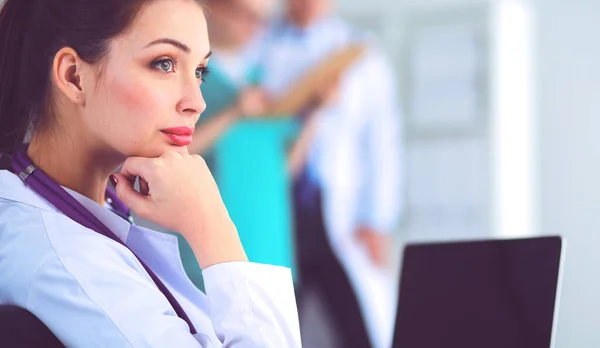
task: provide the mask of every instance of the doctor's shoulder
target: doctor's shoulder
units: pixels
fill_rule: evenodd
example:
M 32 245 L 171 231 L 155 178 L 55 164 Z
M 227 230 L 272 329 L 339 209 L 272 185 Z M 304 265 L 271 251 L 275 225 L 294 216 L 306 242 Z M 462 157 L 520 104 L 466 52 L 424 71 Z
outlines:
M 0 304 L 12 304 L 25 307 L 27 300 L 27 293 L 37 271 L 47 262 L 56 257 L 56 252 L 53 248 L 48 237 L 46 225 L 40 208 L 4 197 L 0 196 L 0 275 Z
M 69 268 L 85 265 L 94 265 L 94 259 L 108 261 L 136 267 L 137 263 L 126 254 L 126 249 L 102 236 L 92 232 L 56 211 L 9 199 L 0 196 L 0 275 L 0 303 L 7 303 L 28 308 L 28 294 L 33 287 L 47 281 L 49 286 L 61 287 L 60 278 L 73 276 Z M 90 275 L 99 270 L 90 269 Z

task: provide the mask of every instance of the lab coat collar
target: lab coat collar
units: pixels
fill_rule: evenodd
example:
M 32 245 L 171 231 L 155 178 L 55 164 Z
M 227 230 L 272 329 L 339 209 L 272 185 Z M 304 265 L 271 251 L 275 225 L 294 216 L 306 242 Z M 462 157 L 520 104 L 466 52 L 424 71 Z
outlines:
M 63 188 L 73 197 L 113 232 L 121 241 L 125 242 L 127 241 L 129 232 L 131 225 L 130 223 L 111 211 L 106 207 L 101 205 L 87 197 L 79 193 L 68 188 Z
M 24 184 L 24 182 L 15 174 L 7 170 L 0 170 L 0 197 L 7 200 L 26 204 L 46 211 L 60 212 L 54 206 Z M 122 241 L 126 243 L 130 227 L 130 223 L 94 201 L 68 188 L 62 187 L 104 224 Z
M 28 188 L 20 178 L 15 174 L 7 170 L 0 170 L 0 199 L 4 199 L 10 201 L 22 203 L 44 210 L 56 212 L 57 209 L 34 191 Z

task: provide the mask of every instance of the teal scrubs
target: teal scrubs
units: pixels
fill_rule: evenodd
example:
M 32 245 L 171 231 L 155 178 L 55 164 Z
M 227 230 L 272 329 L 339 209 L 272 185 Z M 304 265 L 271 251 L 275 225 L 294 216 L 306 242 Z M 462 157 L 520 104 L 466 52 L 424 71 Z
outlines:
M 228 129 L 204 156 L 218 185 L 221 195 L 231 217 L 236 226 L 246 253 L 251 262 L 255 262 L 288 267 L 294 272 L 294 264 L 290 183 L 287 171 L 287 154 L 299 130 L 299 123 L 293 118 L 287 117 L 242 119 Z M 219 67 L 218 63 L 212 60 L 210 64 L 211 73 L 201 87 L 207 107 L 198 124 L 205 122 L 236 102 L 240 90 Z M 194 283 L 202 287 L 201 271 L 188 244 L 180 237 L 180 246 L 184 268 Z M 257 84 L 260 78 L 259 69 L 249 69 L 247 76 L 248 85 Z

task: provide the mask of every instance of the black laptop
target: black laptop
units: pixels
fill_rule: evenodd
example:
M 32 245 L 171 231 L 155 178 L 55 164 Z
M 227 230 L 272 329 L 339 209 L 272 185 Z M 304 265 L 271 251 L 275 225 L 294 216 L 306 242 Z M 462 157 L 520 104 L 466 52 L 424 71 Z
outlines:
M 563 240 L 559 237 L 541 237 L 524 239 L 415 244 L 408 245 L 404 252 L 393 348 L 553 348 L 558 287 L 563 254 Z

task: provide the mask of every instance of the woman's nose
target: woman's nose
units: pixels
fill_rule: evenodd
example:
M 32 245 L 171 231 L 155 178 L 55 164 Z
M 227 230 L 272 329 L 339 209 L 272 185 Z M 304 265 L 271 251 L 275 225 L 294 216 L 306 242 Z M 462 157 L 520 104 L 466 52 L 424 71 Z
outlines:
M 178 106 L 178 112 L 182 113 L 198 115 L 204 112 L 206 108 L 206 103 L 204 99 L 199 85 L 196 79 L 192 79 L 194 80 L 185 83 L 182 89 L 182 97 Z

